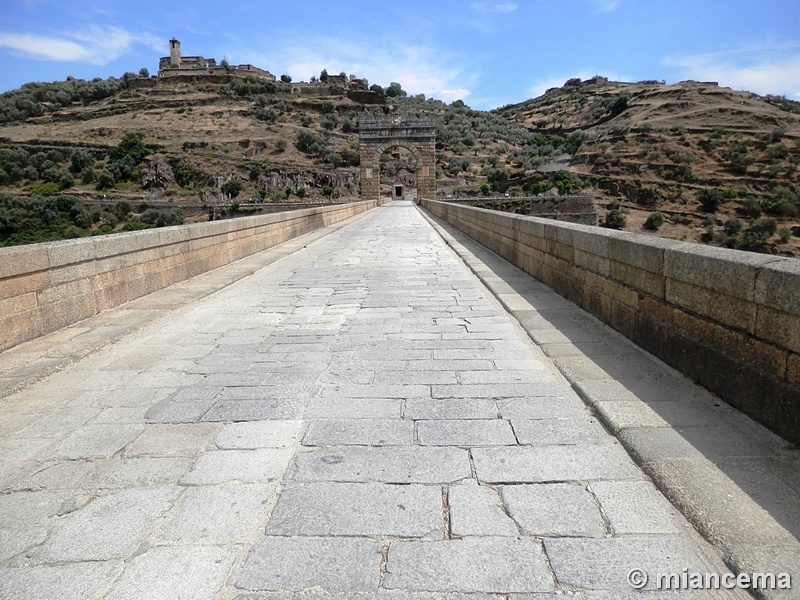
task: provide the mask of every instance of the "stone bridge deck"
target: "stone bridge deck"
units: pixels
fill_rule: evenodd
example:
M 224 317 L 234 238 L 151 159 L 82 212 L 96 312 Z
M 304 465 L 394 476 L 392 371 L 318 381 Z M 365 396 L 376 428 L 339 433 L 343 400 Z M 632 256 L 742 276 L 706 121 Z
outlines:
M 800 579 L 800 471 L 797 452 L 525 275 L 431 220 L 409 202 L 394 202 L 346 224 L 316 233 L 148 296 L 0 355 L 0 381 L 8 392 L 0 405 L 0 597 L 11 599 L 259 599 L 292 597 L 403 598 L 531 598 L 560 593 L 619 598 L 637 595 L 626 580 L 632 568 L 650 574 L 645 590 L 655 590 L 656 573 L 789 572 Z M 735 591 L 689 592 L 680 597 L 748 597 Z M 767 597 L 798 597 L 796 591 L 761 593 Z

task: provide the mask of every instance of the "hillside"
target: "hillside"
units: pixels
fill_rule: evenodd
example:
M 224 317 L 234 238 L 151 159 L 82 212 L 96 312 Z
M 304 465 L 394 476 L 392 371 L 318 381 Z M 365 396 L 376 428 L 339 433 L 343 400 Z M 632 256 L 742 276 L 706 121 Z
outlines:
M 764 98 L 706 83 L 688 82 L 667 86 L 657 82 L 615 83 L 598 77 L 587 81 L 574 80 L 535 99 L 487 112 L 473 110 L 459 101 L 449 104 L 419 96 L 407 96 L 396 83 L 389 97 L 352 99 L 344 95 L 292 94 L 289 86 L 252 80 L 217 83 L 171 83 L 139 88 L 125 78 L 28 85 L 0 96 L 0 192 L 19 198 L 65 194 L 98 204 L 91 227 L 70 228 L 70 235 L 95 234 L 100 226 L 118 230 L 126 224 L 109 216 L 118 200 L 164 208 L 183 207 L 189 221 L 224 216 L 228 205 L 240 205 L 234 215 L 267 209 L 264 204 L 357 199 L 359 193 L 357 120 L 396 111 L 411 117 L 432 116 L 437 120 L 437 182 L 440 195 L 511 197 L 501 209 L 525 212 L 524 203 L 512 197 L 531 194 L 584 192 L 597 196 L 601 214 L 613 209 L 611 224 L 633 231 L 747 249 L 800 255 L 800 202 L 796 168 L 800 158 L 800 105 L 780 98 Z M 409 153 L 399 152 L 382 156 L 381 169 L 386 186 L 397 180 L 413 184 L 413 161 Z M 129 134 L 136 134 L 146 149 L 132 159 L 119 147 Z M 643 227 L 653 211 L 660 212 L 665 222 L 654 230 Z M 13 215 L 0 214 L 0 229 L 12 227 Z
M 569 153 L 560 164 L 581 180 L 580 188 L 604 199 L 607 206 L 616 207 L 619 202 L 628 212 L 626 229 L 641 231 L 647 216 L 657 210 L 666 218 L 657 235 L 745 248 L 797 254 L 800 245 L 800 202 L 797 167 L 800 162 L 800 104 L 777 97 L 764 97 L 720 87 L 715 83 L 685 82 L 667 86 L 659 82 L 619 83 L 596 77 L 587 81 L 571 80 L 535 99 L 498 109 L 493 113 L 541 134 L 564 136 Z M 775 220 L 774 232 L 762 244 L 763 231 L 746 241 L 736 228 L 746 232 L 757 218 Z M 755 225 L 772 229 L 768 223 L 761 222 Z

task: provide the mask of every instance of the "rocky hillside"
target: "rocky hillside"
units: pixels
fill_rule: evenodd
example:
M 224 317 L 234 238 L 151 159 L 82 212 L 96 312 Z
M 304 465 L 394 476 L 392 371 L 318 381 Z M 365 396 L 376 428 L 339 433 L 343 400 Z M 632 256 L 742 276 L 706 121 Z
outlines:
M 603 199 L 605 205 L 622 211 L 626 229 L 641 231 L 651 212 L 659 211 L 664 219 L 658 235 L 750 249 L 796 253 L 800 247 L 800 192 L 798 168 L 800 161 L 800 103 L 723 88 L 714 83 L 684 82 L 669 86 L 659 82 L 618 83 L 598 77 L 586 81 L 570 80 L 563 87 L 552 89 L 539 98 L 498 109 L 494 113 L 538 133 L 563 137 L 567 142 L 568 155 L 558 164 L 580 180 L 578 187 Z M 756 229 L 745 235 L 755 223 Z

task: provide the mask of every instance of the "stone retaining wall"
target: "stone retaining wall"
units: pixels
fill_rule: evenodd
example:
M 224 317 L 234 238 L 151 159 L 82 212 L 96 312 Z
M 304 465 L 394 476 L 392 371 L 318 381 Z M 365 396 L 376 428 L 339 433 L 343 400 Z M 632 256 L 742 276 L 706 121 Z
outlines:
M 351 217 L 376 207 L 377 203 L 373 201 L 297 210 L 228 220 L 5 248 L 0 248 L 0 351 L 59 329 L 111 308 L 284 242 L 298 236 Z
M 753 418 L 793 443 L 800 444 L 800 260 L 718 248 L 630 233 L 509 214 L 424 199 L 424 207 L 589 312 Z

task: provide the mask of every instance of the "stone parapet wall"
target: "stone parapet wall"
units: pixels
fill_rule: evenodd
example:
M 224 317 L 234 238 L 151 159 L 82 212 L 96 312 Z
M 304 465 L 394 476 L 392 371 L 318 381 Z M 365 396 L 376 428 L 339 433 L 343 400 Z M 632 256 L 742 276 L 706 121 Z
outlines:
M 760 423 L 793 443 L 800 443 L 800 260 L 704 246 L 636 234 L 504 213 L 424 199 L 424 207 L 589 312 Z
M 354 216 L 376 207 L 378 203 L 368 201 L 335 206 L 313 208 L 213 222 L 163 228 L 0 249 L 0 351 L 59 329 L 106 310 L 266 249 L 296 237 Z

